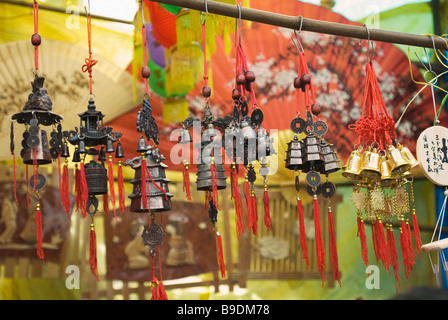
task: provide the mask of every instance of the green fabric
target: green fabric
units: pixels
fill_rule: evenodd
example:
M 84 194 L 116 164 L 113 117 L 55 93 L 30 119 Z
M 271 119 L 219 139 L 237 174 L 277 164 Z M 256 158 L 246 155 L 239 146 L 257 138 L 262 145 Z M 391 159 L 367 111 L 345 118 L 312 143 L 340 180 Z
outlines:
M 177 6 L 165 4 L 161 4 L 162 7 L 169 12 L 174 14 L 177 15 L 180 11 L 182 8 Z

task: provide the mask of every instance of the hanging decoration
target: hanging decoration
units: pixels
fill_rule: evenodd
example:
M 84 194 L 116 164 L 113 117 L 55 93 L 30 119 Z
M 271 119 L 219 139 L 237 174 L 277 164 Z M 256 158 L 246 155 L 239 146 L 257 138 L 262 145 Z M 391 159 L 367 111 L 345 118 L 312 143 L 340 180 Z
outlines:
M 39 166 L 49 164 L 57 160 L 59 165 L 59 174 L 61 174 L 60 161 L 60 155 L 62 151 L 62 128 L 61 123 L 63 117 L 52 112 L 53 104 L 44 86 L 45 77 L 39 76 L 39 47 L 42 40 L 38 30 L 39 7 L 37 1 L 33 1 L 34 33 L 31 38 L 31 42 L 34 47 L 34 79 L 31 83 L 33 92 L 29 94 L 28 99 L 22 111 L 11 116 L 10 139 L 10 151 L 13 158 L 13 167 L 14 183 L 13 190 L 16 203 L 18 204 L 17 194 L 16 171 L 16 165 L 14 133 L 14 122 L 25 125 L 25 130 L 22 135 L 21 149 L 20 154 L 24 164 L 26 165 L 27 201 L 28 206 L 30 205 L 29 196 L 30 187 L 37 197 L 36 214 L 36 249 L 38 257 L 45 263 L 43 247 L 42 220 L 39 191 L 43 189 L 46 184 L 46 180 L 45 176 L 39 173 Z M 70 208 L 68 193 L 61 192 L 61 199 L 68 216 Z M 47 133 L 41 126 L 52 126 L 50 147 L 48 142 Z M 32 175 L 30 178 L 28 166 L 32 166 Z M 64 183 L 67 183 L 67 175 L 64 173 Z M 63 177 L 59 176 L 60 185 Z
M 197 190 L 205 191 L 206 195 L 206 206 L 208 206 L 209 217 L 216 235 L 218 258 L 220 273 L 222 278 L 226 277 L 225 267 L 223 255 L 222 237 L 217 228 L 217 216 L 219 208 L 219 198 L 218 191 L 226 188 L 226 177 L 223 165 L 223 156 L 222 152 L 223 142 L 221 135 L 215 128 L 219 128 L 223 130 L 228 127 L 231 120 L 231 116 L 227 116 L 223 118 L 218 118 L 214 117 L 210 109 L 209 100 L 211 93 L 209 82 L 207 63 L 206 36 L 206 23 L 207 14 L 202 13 L 200 19 L 202 30 L 202 39 L 204 69 L 202 95 L 205 101 L 204 116 L 203 121 L 190 116 L 182 122 L 182 129 L 179 138 L 179 143 L 186 144 L 192 141 L 189 132 L 189 128 L 195 128 L 200 127 L 201 131 L 201 143 L 193 145 L 198 148 L 197 181 L 196 179 Z M 187 199 L 189 196 L 189 162 L 184 158 L 184 189 L 187 193 Z
M 118 132 L 114 132 L 112 127 L 107 127 L 103 125 L 104 114 L 96 109 L 93 90 L 93 67 L 99 62 L 92 59 L 91 36 L 91 24 L 90 6 L 86 9 L 88 44 L 88 51 L 89 55 L 82 68 L 82 72 L 88 72 L 89 78 L 89 97 L 87 110 L 79 114 L 80 120 L 80 127 L 73 130 L 63 132 L 64 142 L 62 157 L 65 157 L 65 166 L 68 162 L 69 152 L 68 143 L 76 147 L 71 161 L 75 163 L 75 197 L 76 209 L 81 211 L 83 218 L 89 214 L 91 218 L 90 231 L 90 257 L 89 261 L 92 273 L 99 282 L 97 263 L 96 245 L 96 235 L 94 221 L 94 216 L 98 210 L 99 202 L 96 196 L 102 194 L 104 211 L 108 213 L 110 204 L 116 219 L 116 201 L 114 181 L 113 158 L 112 154 L 115 153 L 115 158 L 124 158 L 123 150 L 120 141 L 122 134 Z M 125 208 L 122 167 L 120 159 L 118 162 L 119 208 L 123 213 Z M 89 157 L 91 161 L 87 163 Z
M 143 99 L 143 105 L 137 115 L 137 119 L 136 123 L 138 132 L 142 133 L 139 139 L 137 150 L 139 156 L 132 159 L 128 159 L 123 165 L 128 165 L 135 171 L 134 178 L 131 182 L 133 186 L 133 192 L 128 196 L 131 200 L 130 211 L 140 213 L 149 213 L 148 224 L 144 226 L 143 232 L 141 236 L 143 240 L 143 244 L 150 247 L 152 275 L 151 284 L 152 300 L 167 300 L 168 298 L 165 292 L 162 277 L 162 272 L 160 256 L 160 246 L 162 245 L 165 234 L 162 228 L 162 223 L 159 224 L 155 222 L 155 213 L 161 213 L 172 209 L 171 198 L 174 196 L 169 191 L 168 185 L 170 180 L 166 178 L 165 171 L 167 167 L 163 162 L 165 159 L 158 148 L 159 142 L 159 134 L 157 124 L 152 114 L 152 110 L 149 100 L 149 89 L 148 80 L 152 71 L 148 66 L 146 28 L 144 20 L 143 5 L 142 7 L 142 27 L 143 65 L 141 72 L 145 87 L 145 95 Z M 159 269 L 160 275 L 158 279 L 155 274 L 156 264 L 156 256 L 159 260 Z M 159 219 L 162 220 L 162 214 Z
M 262 126 L 264 115 L 257 102 L 255 92 L 255 74 L 249 68 L 242 44 L 241 27 L 241 6 L 238 4 L 239 16 L 236 20 L 235 35 L 236 61 L 234 89 L 232 91 L 233 108 L 232 121 L 226 129 L 225 142 L 227 155 L 231 160 L 231 196 L 234 201 L 236 216 L 236 228 L 238 239 L 242 236 L 244 229 L 242 211 L 242 202 L 238 184 L 239 165 L 243 164 L 245 171 L 245 180 L 243 184 L 243 190 L 247 213 L 247 226 L 250 232 L 257 235 L 258 218 L 257 201 L 254 190 L 254 184 L 256 180 L 256 172 L 252 163 L 257 160 L 261 165 L 259 172 L 263 179 L 264 192 L 263 193 L 264 223 L 267 229 L 271 228 L 271 223 L 267 176 L 269 172 L 267 165 L 267 157 L 276 153 L 275 152 L 270 135 Z M 249 106 L 248 95 L 252 106 L 252 112 L 249 117 Z
M 328 214 L 330 261 L 333 273 L 334 279 L 341 284 L 339 272 L 337 250 L 334 226 L 334 219 L 330 200 L 336 191 L 336 185 L 328 180 L 329 175 L 341 169 L 339 157 L 331 144 L 326 141 L 324 137 L 328 130 L 327 124 L 320 118 L 321 108 L 316 102 L 312 79 L 306 60 L 305 53 L 298 37 L 298 33 L 295 29 L 296 42 L 292 40 L 298 52 L 299 61 L 298 76 L 294 79 L 293 84 L 296 91 L 296 117 L 292 119 L 290 126 L 294 134 L 293 140 L 288 143 L 285 162 L 285 167 L 290 170 L 295 171 L 295 181 L 300 233 L 300 240 L 302 251 L 302 256 L 309 269 L 309 258 L 306 238 L 302 200 L 299 195 L 300 185 L 299 177 L 300 172 L 305 173 L 306 187 L 307 193 L 313 197 L 314 221 L 317 266 L 320 273 L 323 286 L 325 279 L 325 249 L 323 241 L 321 222 L 321 216 L 319 208 L 318 195 L 321 194 L 328 202 Z M 325 182 L 322 181 L 321 175 L 325 175 Z M 300 117 L 305 112 L 305 118 Z M 300 135 L 305 135 L 301 139 Z
M 361 118 L 348 128 L 357 132 L 358 138 L 357 143 L 347 162 L 343 168 L 343 176 L 354 182 L 353 192 L 351 196 L 352 201 L 357 211 L 358 236 L 361 242 L 361 253 L 365 265 L 369 265 L 365 227 L 365 219 L 369 220 L 372 226 L 372 237 L 374 253 L 378 264 L 382 264 L 389 274 L 391 265 L 394 271 L 397 292 L 401 289 L 396 249 L 392 227 L 393 220 L 397 219 L 400 226 L 400 245 L 406 279 L 410 280 L 415 258 L 411 229 L 411 219 L 414 230 L 418 230 L 418 225 L 416 219 L 411 217 L 415 212 L 411 170 L 419 164 L 407 147 L 401 145 L 397 140 L 394 121 L 389 114 L 381 93 L 372 62 L 373 46 L 370 50 L 370 40 L 368 36 L 368 50 L 366 67 L 366 77 L 364 89 L 364 100 L 362 106 Z M 418 231 L 414 235 L 414 242 L 417 246 L 420 242 Z

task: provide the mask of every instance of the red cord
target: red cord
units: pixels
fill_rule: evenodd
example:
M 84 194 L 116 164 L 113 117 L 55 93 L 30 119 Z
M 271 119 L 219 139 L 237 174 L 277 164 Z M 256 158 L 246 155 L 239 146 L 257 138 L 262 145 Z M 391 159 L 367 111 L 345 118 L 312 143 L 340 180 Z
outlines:
M 92 85 L 92 70 L 93 66 L 97 64 L 98 61 L 92 59 L 91 38 L 91 17 L 89 12 L 87 15 L 87 24 L 88 38 L 89 54 L 89 58 L 85 59 L 85 63 L 82 68 L 83 73 L 84 72 L 88 72 L 89 73 L 90 83 L 90 94 L 94 93 L 93 92 Z

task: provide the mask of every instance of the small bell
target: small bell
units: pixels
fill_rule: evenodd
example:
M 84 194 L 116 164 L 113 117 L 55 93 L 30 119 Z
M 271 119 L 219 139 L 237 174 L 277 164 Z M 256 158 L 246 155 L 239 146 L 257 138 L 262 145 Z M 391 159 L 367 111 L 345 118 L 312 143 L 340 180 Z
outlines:
M 22 154 L 23 162 L 25 164 L 32 165 L 36 161 L 38 165 L 48 164 L 52 162 L 50 150 L 48 144 L 47 135 L 45 130 L 42 130 L 35 126 L 36 130 L 35 132 L 28 132 L 22 143 L 24 147 L 21 154 Z
M 114 146 L 113 145 L 113 141 L 111 139 L 107 139 L 106 146 L 106 151 L 104 152 L 108 153 L 112 153 L 115 152 Z
M 70 157 L 69 149 L 67 143 L 64 143 L 63 148 L 63 150 L 61 154 L 61 157 L 67 158 Z
M 137 152 L 142 153 L 146 152 L 147 150 L 146 142 L 144 138 L 143 137 L 142 135 L 139 139 L 138 144 Z
M 180 144 L 184 144 L 191 143 L 192 141 L 192 139 L 190 133 L 188 129 L 181 129 L 178 140 L 179 145 Z
M 392 185 L 395 181 L 395 179 L 392 175 L 390 162 L 388 160 L 385 156 L 382 156 L 381 159 L 381 166 L 380 164 L 381 176 L 380 183 L 382 187 L 388 187 Z
M 320 173 L 327 175 L 338 171 L 341 169 L 339 157 L 338 157 L 331 144 L 327 143 L 324 139 L 321 140 L 323 159 L 324 157 L 324 163 L 321 167 L 320 169 Z
M 352 151 L 346 164 L 343 168 L 343 170 L 342 175 L 346 178 L 352 180 L 358 180 L 362 177 L 360 176 L 362 157 L 361 150 L 359 149 L 355 149 L 357 150 Z
M 93 160 L 89 163 L 85 164 L 85 174 L 88 190 L 88 195 L 99 195 L 108 193 L 108 179 L 107 170 L 102 163 L 97 162 Z
M 361 176 L 365 178 L 376 179 L 380 179 L 381 177 L 380 165 L 381 157 L 375 148 L 373 150 L 370 148 L 365 152 L 364 153 L 362 158 L 361 169 L 361 173 L 360 171 Z
M 75 148 L 74 154 L 73 155 L 72 162 L 81 162 L 80 154 L 78 150 L 78 148 Z
M 80 140 L 78 144 L 78 152 L 81 153 L 86 153 L 85 143 L 84 140 Z
M 121 142 L 118 142 L 116 150 L 115 158 L 123 158 L 124 156 L 124 152 L 122 147 Z
M 420 163 L 414 156 L 410 150 L 406 147 L 401 145 L 398 145 L 398 149 L 399 149 L 404 159 L 411 165 L 410 169 L 411 169 L 419 165 Z
M 307 135 L 304 141 L 304 147 L 303 149 L 304 153 L 303 157 L 304 167 L 301 171 L 308 172 L 314 168 L 315 169 L 324 163 L 324 160 L 322 152 L 322 148 L 320 144 L 319 140 L 317 136 Z
M 303 147 L 302 141 L 300 141 L 296 135 L 295 135 L 293 139 L 288 144 L 287 152 L 286 153 L 285 166 L 287 169 L 296 171 L 302 169 L 303 165 L 302 154 L 302 145 Z
M 411 164 L 407 161 L 406 161 L 401 152 L 397 147 L 396 149 L 393 145 L 389 145 L 388 150 L 387 157 L 390 162 L 392 171 L 392 175 L 398 175 L 403 173 L 407 171 L 411 168 Z

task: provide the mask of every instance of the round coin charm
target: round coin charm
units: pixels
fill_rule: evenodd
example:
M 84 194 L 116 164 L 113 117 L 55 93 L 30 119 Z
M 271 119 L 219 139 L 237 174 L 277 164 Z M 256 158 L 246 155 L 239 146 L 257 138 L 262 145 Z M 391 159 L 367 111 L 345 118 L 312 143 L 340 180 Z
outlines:
M 37 191 L 41 190 L 45 187 L 46 183 L 46 179 L 44 175 L 40 174 L 37 174 L 36 180 L 36 184 L 35 181 L 35 177 L 33 174 L 29 179 L 29 184 L 32 189 Z
M 251 117 L 251 122 L 256 125 L 261 125 L 263 121 L 264 117 L 263 113 L 261 109 L 256 109 L 252 112 Z
M 322 136 L 326 134 L 328 130 L 328 126 L 327 125 L 324 121 L 320 120 L 319 120 L 315 122 L 314 121 L 313 127 L 315 135 Z
M 328 181 L 322 184 L 322 195 L 326 198 L 330 198 L 334 195 L 336 191 L 336 187 L 334 184 L 334 183 Z
M 153 222 L 152 222 L 150 226 L 145 225 L 141 236 L 143 240 L 145 246 L 148 246 L 154 249 L 157 246 L 162 244 L 163 240 L 163 238 L 165 234 L 161 226 Z
M 306 125 L 306 121 L 304 119 L 297 117 L 295 118 L 293 118 L 290 124 L 290 127 L 293 132 L 297 134 L 302 133 L 305 129 Z
M 321 182 L 321 178 L 319 173 L 315 171 L 309 171 L 306 175 L 306 180 L 307 184 L 311 187 L 317 187 L 319 186 Z

